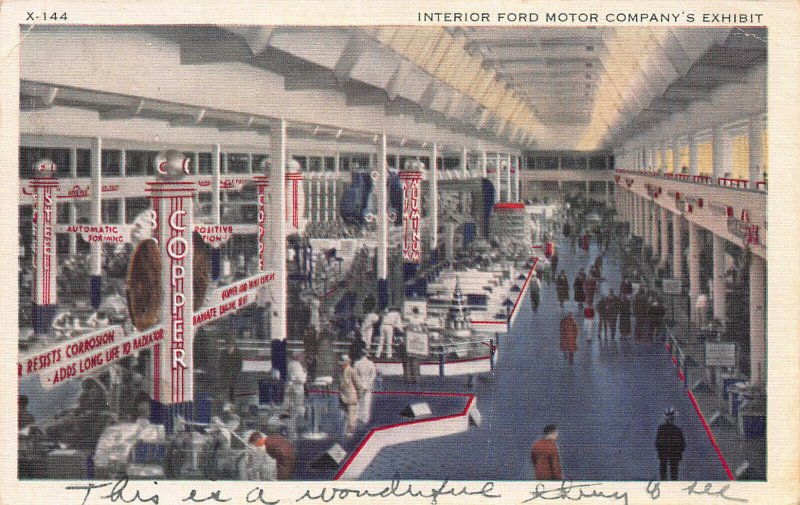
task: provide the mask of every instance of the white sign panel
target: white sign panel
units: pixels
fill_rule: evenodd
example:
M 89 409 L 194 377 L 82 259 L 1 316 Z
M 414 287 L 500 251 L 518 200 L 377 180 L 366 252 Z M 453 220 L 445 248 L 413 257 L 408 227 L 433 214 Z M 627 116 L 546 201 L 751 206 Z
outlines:
M 732 342 L 705 342 L 705 364 L 708 366 L 717 366 L 734 367 L 736 363 L 736 344 Z
M 427 333 L 408 331 L 406 333 L 406 350 L 409 355 L 425 356 L 429 356 L 429 341 Z

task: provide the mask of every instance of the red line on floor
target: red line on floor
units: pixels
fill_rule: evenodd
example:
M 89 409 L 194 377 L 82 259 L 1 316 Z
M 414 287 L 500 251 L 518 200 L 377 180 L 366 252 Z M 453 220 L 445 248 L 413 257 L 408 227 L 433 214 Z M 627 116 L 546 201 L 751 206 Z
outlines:
M 731 471 L 729 466 L 721 451 L 705 418 L 693 394 L 687 384 L 686 392 L 696 412 L 719 459 L 729 479 L 729 480 L 736 481 L 735 477 Z M 679 378 L 685 382 L 685 378 L 679 369 L 678 371 Z M 677 365 L 677 360 L 673 355 L 672 358 L 673 362 Z
M 687 388 L 687 394 L 693 405 L 696 412 L 699 417 L 708 436 L 727 475 L 730 480 L 735 481 L 735 477 L 731 471 L 726 460 L 723 455 L 706 421 L 692 392 Z
M 475 324 L 507 324 L 507 321 L 493 320 L 471 320 L 470 323 Z

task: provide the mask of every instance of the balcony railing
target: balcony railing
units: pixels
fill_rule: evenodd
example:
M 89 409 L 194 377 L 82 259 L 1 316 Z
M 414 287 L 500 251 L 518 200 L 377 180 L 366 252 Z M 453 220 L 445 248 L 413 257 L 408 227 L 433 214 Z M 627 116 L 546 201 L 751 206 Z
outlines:
M 640 175 L 644 175 L 652 177 L 659 177 L 669 179 L 673 179 L 707 185 L 712 185 L 715 179 L 712 176 L 704 175 L 692 175 L 680 173 L 663 173 L 639 170 L 616 169 L 616 173 L 624 173 Z M 715 180 L 718 186 L 728 187 L 742 189 L 748 189 L 758 191 L 767 191 L 767 181 L 757 181 L 753 184 L 750 180 L 736 178 L 720 177 Z

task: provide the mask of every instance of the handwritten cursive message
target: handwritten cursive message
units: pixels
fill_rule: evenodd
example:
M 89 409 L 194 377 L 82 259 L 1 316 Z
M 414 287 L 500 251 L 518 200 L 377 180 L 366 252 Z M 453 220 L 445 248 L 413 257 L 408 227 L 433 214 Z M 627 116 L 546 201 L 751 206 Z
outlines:
M 261 505 L 277 505 L 283 501 L 269 496 L 267 487 L 274 484 L 257 485 L 244 492 L 238 488 L 205 490 L 190 488 L 183 494 L 164 496 L 158 494 L 158 481 L 139 481 L 132 483 L 125 479 L 114 481 L 65 486 L 64 490 L 81 492 L 81 505 L 99 502 L 107 503 L 164 505 L 186 503 L 243 503 Z M 295 498 L 284 499 L 283 503 L 312 502 L 328 503 L 358 500 L 362 503 L 374 503 L 377 499 L 400 498 L 428 502 L 432 505 L 436 505 L 442 497 L 469 498 L 469 503 L 503 498 L 493 481 L 455 484 L 446 479 L 436 486 L 430 487 L 413 482 L 403 482 L 397 478 L 382 488 L 369 489 L 361 487 L 356 483 L 344 485 L 339 483 L 304 490 Z M 647 483 L 640 496 L 631 490 L 614 489 L 607 483 L 576 483 L 571 480 L 551 483 L 538 482 L 522 504 L 540 501 L 575 501 L 586 500 L 592 503 L 617 503 L 628 505 L 632 496 L 645 497 L 658 502 L 663 495 L 660 482 L 654 480 Z M 731 483 L 694 482 L 679 489 L 678 493 L 688 497 L 705 497 L 708 503 L 718 500 L 745 503 L 749 500 L 731 495 Z

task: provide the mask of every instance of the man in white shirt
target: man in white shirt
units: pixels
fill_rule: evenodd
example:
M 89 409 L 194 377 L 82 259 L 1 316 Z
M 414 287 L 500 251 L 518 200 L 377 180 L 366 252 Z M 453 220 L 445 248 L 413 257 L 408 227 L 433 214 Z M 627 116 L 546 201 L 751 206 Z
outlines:
M 360 328 L 361 337 L 365 344 L 365 348 L 368 354 L 371 352 L 372 340 L 374 332 L 374 325 L 381 319 L 375 312 L 369 312 L 364 318 Z
M 384 312 L 380 328 L 380 335 L 375 356 L 380 358 L 385 343 L 386 347 L 386 357 L 391 360 L 393 349 L 392 348 L 394 332 L 395 329 L 402 331 L 403 327 L 402 317 L 399 312 L 395 310 L 389 311 L 387 307 Z
M 287 365 L 287 379 L 285 393 L 285 399 L 287 407 L 292 414 L 302 418 L 305 414 L 305 386 L 307 379 L 307 373 L 301 362 L 302 354 L 298 351 L 293 351 L 290 360 Z
M 368 358 L 366 354 L 362 354 L 360 358 L 354 363 L 354 369 L 361 385 L 359 404 L 358 421 L 364 424 L 368 424 L 371 416 L 372 393 L 374 386 L 377 373 L 374 363 Z

